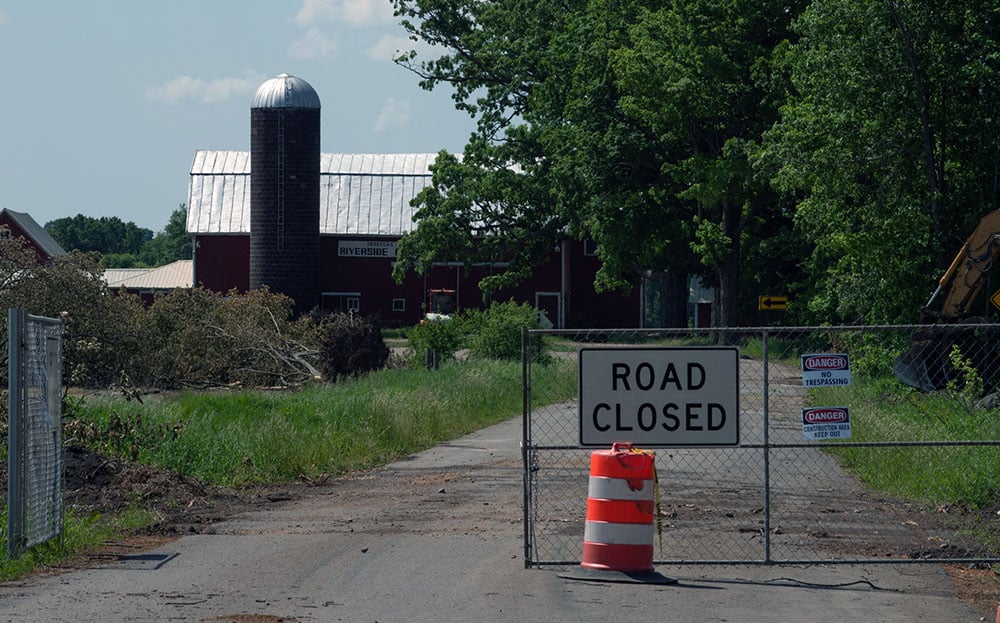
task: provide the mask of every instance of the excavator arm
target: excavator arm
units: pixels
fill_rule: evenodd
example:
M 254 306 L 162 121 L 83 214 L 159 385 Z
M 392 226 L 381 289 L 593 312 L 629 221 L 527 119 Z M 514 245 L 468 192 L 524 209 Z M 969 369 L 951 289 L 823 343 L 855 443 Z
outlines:
M 921 322 L 954 322 L 970 316 L 970 306 L 973 305 L 986 280 L 986 274 L 992 269 L 994 262 L 1000 254 L 1000 209 L 984 216 L 977 227 L 956 255 L 951 264 L 939 281 L 938 286 L 921 313 Z M 945 297 L 939 309 L 935 311 L 932 305 L 941 292 L 945 292 Z
M 948 324 L 974 322 L 972 307 L 986 282 L 986 277 L 1000 254 L 1000 209 L 984 216 L 977 227 L 963 245 L 939 281 L 936 289 L 921 312 L 921 324 Z M 902 382 L 924 391 L 931 391 L 945 388 L 949 379 L 947 357 L 951 347 L 957 338 L 954 332 L 918 331 L 911 340 L 911 348 L 896 359 L 893 369 L 896 375 Z M 939 307 L 934 304 L 942 294 L 943 298 Z

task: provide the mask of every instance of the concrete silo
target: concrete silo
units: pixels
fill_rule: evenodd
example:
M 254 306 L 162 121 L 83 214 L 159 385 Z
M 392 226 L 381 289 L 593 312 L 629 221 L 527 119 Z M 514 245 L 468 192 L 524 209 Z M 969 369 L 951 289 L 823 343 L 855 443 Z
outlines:
M 317 93 L 306 81 L 285 73 L 265 82 L 258 88 L 251 105 L 250 289 L 267 286 L 294 299 L 296 313 L 307 312 L 319 303 L 320 238 L 319 232 L 320 152 L 320 102 Z

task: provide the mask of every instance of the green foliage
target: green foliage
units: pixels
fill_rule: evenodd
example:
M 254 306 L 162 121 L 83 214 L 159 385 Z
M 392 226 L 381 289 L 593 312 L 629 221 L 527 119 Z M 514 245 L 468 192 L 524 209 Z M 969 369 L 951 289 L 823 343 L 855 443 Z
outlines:
M 527 304 L 519 304 L 512 301 L 501 303 L 493 303 L 485 311 L 473 310 L 467 312 L 466 323 L 470 334 L 467 342 L 472 354 L 485 358 L 505 360 L 520 360 L 522 343 L 522 327 L 533 329 L 539 328 L 539 318 L 537 310 Z M 541 336 L 533 336 L 532 355 L 535 362 L 545 362 L 550 358 L 547 353 Z
M 823 449 L 841 460 L 843 465 L 870 487 L 931 506 L 948 504 L 977 509 L 988 508 L 995 503 L 996 483 L 1000 481 L 1000 448 L 979 446 L 916 446 L 854 447 L 838 448 L 834 444 Z M 854 376 L 851 386 L 844 388 L 811 390 L 811 403 L 816 404 L 835 404 L 849 407 L 851 413 L 853 442 L 922 441 L 976 441 L 996 439 L 1000 418 L 1000 411 L 970 406 L 963 397 L 944 392 L 925 394 L 901 388 L 899 382 L 885 377 L 872 379 Z
M 339 379 L 358 376 L 385 367 L 389 354 L 389 349 L 382 338 L 381 329 L 376 319 L 369 317 L 362 317 L 351 314 L 338 313 L 326 316 L 320 322 L 318 330 L 319 336 L 319 368 L 324 379 L 335 381 Z
M 132 222 L 126 223 L 117 217 L 105 217 L 95 218 L 77 214 L 76 216 L 57 219 L 44 225 L 45 230 L 67 251 L 74 250 L 85 252 L 128 254 L 138 254 L 144 244 L 152 239 L 154 233 L 147 229 L 138 227 Z
M 125 224 L 117 217 L 93 218 L 78 214 L 74 217 L 54 220 L 45 225 L 45 229 L 64 249 L 102 254 L 106 266 L 121 268 L 162 266 L 178 260 L 190 259 L 192 255 L 192 241 L 186 230 L 186 207 L 182 205 L 172 212 L 163 231 L 156 233 L 144 228 L 140 228 L 131 222 Z
M 133 508 L 113 516 L 101 516 L 97 515 L 83 516 L 69 509 L 64 517 L 62 536 L 31 548 L 20 557 L 12 561 L 7 554 L 7 510 L 5 506 L 0 513 L 0 581 L 11 581 L 21 578 L 37 568 L 53 566 L 85 550 L 96 548 L 119 535 L 153 523 L 156 519 L 149 511 Z
M 984 381 L 973 361 L 964 355 L 958 344 L 953 344 L 948 355 L 948 361 L 954 373 L 953 378 L 949 380 L 946 387 L 947 391 L 953 398 L 964 406 L 967 412 L 974 412 L 976 403 L 984 394 Z
M 91 448 L 169 468 L 213 485 L 288 481 L 362 469 L 386 462 L 511 417 L 521 409 L 520 366 L 514 362 L 484 361 L 442 366 L 437 372 L 418 369 L 385 370 L 333 384 L 313 385 L 297 392 L 187 392 L 140 403 L 121 399 L 89 399 L 74 406 L 72 433 Z M 537 367 L 533 373 L 533 404 L 544 405 L 570 398 L 576 391 L 575 366 L 570 362 Z M 123 432 L 135 430 L 129 442 L 119 443 Z
M 139 253 L 138 262 L 148 266 L 161 266 L 180 260 L 187 260 L 192 258 L 192 240 L 186 230 L 186 223 L 187 213 L 186 206 L 182 205 L 172 212 L 163 231 L 157 233 L 152 239 L 145 243 Z
M 780 47 L 775 66 L 792 81 L 778 122 L 757 154 L 757 169 L 771 177 L 776 187 L 798 202 L 794 221 L 811 246 L 806 267 L 811 278 L 801 285 L 807 321 L 884 323 L 914 321 L 937 276 L 984 213 L 1000 206 L 1000 189 L 994 182 L 994 156 L 1000 148 L 1000 128 L 996 24 L 1000 9 L 992 0 L 969 3 L 941 3 L 932 1 L 871 3 L 859 0 L 814 0 L 794 26 L 799 36 Z
M 478 125 L 461 158 L 442 155 L 435 166 L 433 185 L 418 197 L 417 229 L 402 238 L 396 279 L 412 267 L 423 272 L 436 261 L 509 262 L 505 270 L 480 284 L 488 293 L 521 280 L 549 257 L 552 246 L 567 235 L 596 242 L 601 262 L 594 286 L 599 290 L 633 287 L 651 272 L 673 272 L 683 282 L 688 274 L 703 274 L 722 290 L 724 324 L 738 323 L 739 266 L 747 252 L 741 246 L 744 230 L 767 236 L 792 227 L 784 207 L 751 168 L 747 149 L 776 118 L 777 109 L 767 91 L 771 83 L 766 69 L 773 45 L 786 36 L 786 28 L 802 3 L 687 2 L 665 4 L 633 0 L 616 4 L 579 0 L 557 7 L 549 3 L 395 0 L 395 8 L 413 37 L 437 45 L 444 55 L 422 61 L 409 54 L 398 60 L 419 75 L 425 88 L 447 85 L 454 88 L 456 106 L 476 117 Z M 720 235 L 695 239 L 694 217 L 701 218 L 702 232 Z
M 456 352 L 462 345 L 466 329 L 461 318 L 423 320 L 417 325 L 410 329 L 408 337 L 410 345 L 414 351 L 414 363 L 419 365 L 427 360 L 429 352 L 436 353 L 439 361 L 454 359 Z

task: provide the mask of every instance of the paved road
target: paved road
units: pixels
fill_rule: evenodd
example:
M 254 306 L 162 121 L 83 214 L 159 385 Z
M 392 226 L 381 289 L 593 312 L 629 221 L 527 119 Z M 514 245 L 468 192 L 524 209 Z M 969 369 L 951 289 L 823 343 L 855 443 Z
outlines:
M 256 511 L 215 526 L 210 533 L 181 538 L 145 555 L 97 568 L 0 586 L 0 622 L 214 621 L 248 623 L 275 621 L 429 622 L 468 621 L 587 621 L 768 622 L 979 622 L 984 615 L 956 598 L 944 569 L 937 566 L 687 567 L 657 569 L 680 581 L 671 587 L 581 582 L 560 578 L 557 569 L 523 569 L 521 508 L 520 423 L 514 420 L 435 448 L 389 466 L 333 482 L 300 499 Z

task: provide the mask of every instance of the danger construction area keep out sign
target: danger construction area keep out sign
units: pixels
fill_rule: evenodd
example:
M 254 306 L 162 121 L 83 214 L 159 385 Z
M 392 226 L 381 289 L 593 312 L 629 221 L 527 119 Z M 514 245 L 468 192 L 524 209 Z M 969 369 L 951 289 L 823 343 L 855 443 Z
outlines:
M 739 349 L 735 347 L 706 347 L 610 348 L 581 348 L 579 352 L 579 395 L 580 447 L 598 446 L 609 447 L 616 442 L 631 442 L 640 447 L 732 446 L 739 445 Z

